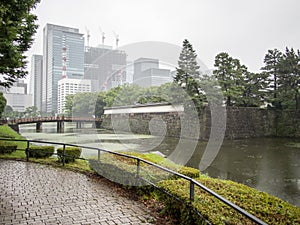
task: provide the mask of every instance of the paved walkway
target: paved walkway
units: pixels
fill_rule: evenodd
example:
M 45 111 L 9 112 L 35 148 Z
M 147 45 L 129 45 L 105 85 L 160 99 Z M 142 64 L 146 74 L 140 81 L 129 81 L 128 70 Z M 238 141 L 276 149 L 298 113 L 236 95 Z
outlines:
M 146 209 L 144 205 L 136 201 L 123 197 L 110 185 L 105 180 L 90 178 L 82 174 L 48 166 L 31 163 L 4 160 L 0 160 L 0 224 L 62 224 L 66 225 L 73 224 L 123 224 L 151 224 L 155 220 Z

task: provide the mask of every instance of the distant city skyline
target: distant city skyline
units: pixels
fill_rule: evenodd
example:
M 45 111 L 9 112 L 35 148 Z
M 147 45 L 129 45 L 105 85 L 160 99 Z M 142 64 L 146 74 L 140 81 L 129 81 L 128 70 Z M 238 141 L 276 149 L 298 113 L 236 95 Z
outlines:
M 109 1 L 101 0 L 78 1 L 66 0 L 62 1 L 56 0 L 43 0 L 33 12 L 38 16 L 39 25 L 33 46 L 27 55 L 29 60 L 33 54 L 42 54 L 42 30 L 46 23 L 51 23 L 71 27 L 78 27 L 80 32 L 86 36 L 89 29 L 90 37 L 90 46 L 96 46 L 102 42 L 100 28 L 105 34 L 105 44 L 115 47 L 116 35 L 119 35 L 119 46 L 142 41 L 161 41 L 181 46 L 183 41 L 186 37 L 192 44 L 198 56 L 210 70 L 213 66 L 214 58 L 218 53 L 225 51 L 233 57 L 238 59 L 248 67 L 250 71 L 257 72 L 263 64 L 263 59 L 268 49 L 277 48 L 283 52 L 286 47 L 300 48 L 300 32 L 298 22 L 300 18 L 298 11 L 300 7 L 300 1 L 296 0 L 283 1 L 279 0 L 251 1 L 222 0 L 208 1 L 191 0 L 187 2 L 170 0 L 160 1 L 156 0 L 150 1 L 140 1 L 136 0 L 124 1 L 113 0 Z M 72 10 L 66 10 L 70 5 L 72 5 Z M 30 70 L 30 64 L 27 69 Z

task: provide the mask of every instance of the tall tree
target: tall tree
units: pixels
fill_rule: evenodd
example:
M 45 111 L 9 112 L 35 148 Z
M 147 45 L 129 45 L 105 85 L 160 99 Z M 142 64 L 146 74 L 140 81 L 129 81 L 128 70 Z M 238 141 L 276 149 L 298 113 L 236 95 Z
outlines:
M 283 55 L 278 49 L 273 49 L 275 50 L 268 50 L 268 51 L 264 58 L 264 67 L 260 68 L 262 69 L 264 74 L 268 76 L 269 85 L 269 89 L 265 89 L 268 93 L 268 98 L 267 100 L 276 108 L 281 108 L 281 101 L 278 97 L 278 79 L 280 74 L 279 69 L 279 61 L 282 59 Z
M 264 104 L 264 102 L 266 98 L 266 92 L 265 92 L 267 88 L 269 83 L 268 80 L 268 75 L 265 73 L 256 73 L 248 72 L 245 74 L 244 81 L 244 85 L 242 95 L 239 102 L 238 106 L 249 107 L 258 107 Z
M 0 1 L 0 77 L 0 86 L 9 87 L 19 78 L 23 78 L 27 75 L 27 71 L 25 71 L 27 62 L 24 54 L 30 47 L 32 43 L 34 35 L 38 26 L 35 23 L 37 17 L 31 13 L 31 10 L 36 7 L 36 4 L 41 0 L 6 0 L 4 1 Z
M 5 98 L 6 97 L 4 97 L 2 92 L 0 92 L 0 119 L 2 116 L 3 111 L 4 113 L 4 109 L 5 107 L 7 102 Z
M 290 108 L 298 110 L 300 110 L 300 52 L 299 50 L 295 51 L 292 47 L 291 49 L 286 48 L 286 50 L 281 59 L 278 63 L 279 67 L 279 81 L 278 81 L 280 96 L 282 100 L 283 108 Z
M 183 45 L 182 50 L 179 57 L 178 64 L 178 68 L 176 68 L 176 72 L 177 72 L 174 78 L 174 82 L 178 84 L 181 88 L 183 88 L 193 101 L 196 107 L 199 108 L 204 100 L 205 98 L 203 91 L 200 87 L 199 83 L 200 79 L 200 73 L 199 71 L 200 67 L 197 62 L 197 55 L 195 51 L 192 46 L 186 38 L 183 42 Z
M 244 85 L 244 77 L 248 72 L 246 66 L 242 65 L 239 60 L 234 58 L 230 57 L 228 53 L 223 52 L 218 54 L 215 58 L 215 70 L 212 72 L 218 81 L 223 93 L 225 100 L 227 106 L 232 106 L 238 104 L 243 93 Z

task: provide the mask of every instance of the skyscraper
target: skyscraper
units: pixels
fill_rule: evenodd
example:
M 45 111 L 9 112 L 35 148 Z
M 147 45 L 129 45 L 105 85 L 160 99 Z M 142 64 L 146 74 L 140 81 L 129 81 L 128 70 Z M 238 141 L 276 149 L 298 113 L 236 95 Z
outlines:
M 84 66 L 84 78 L 92 80 L 92 92 L 106 90 L 119 85 L 125 83 L 126 79 L 126 59 L 127 57 L 125 52 L 120 50 L 115 50 L 110 46 L 100 46 L 98 47 L 86 47 L 85 51 Z
M 43 31 L 43 35 L 44 40 L 43 45 L 43 76 L 42 83 L 43 81 L 42 90 L 42 111 L 48 113 L 57 112 L 58 92 L 58 81 L 62 78 L 62 74 L 63 68 L 67 77 L 71 79 L 82 79 L 84 74 L 84 39 L 83 34 L 79 33 L 79 29 L 50 24 L 46 24 Z M 63 65 L 63 60 L 66 63 Z
M 33 55 L 31 59 L 31 68 L 30 87 L 30 93 L 33 97 L 33 104 L 39 111 L 41 110 L 42 102 L 42 86 L 43 60 L 43 56 L 41 55 Z
M 170 70 L 166 69 L 160 69 L 159 66 L 159 61 L 158 59 L 148 58 L 140 58 L 136 60 L 135 59 L 133 66 L 134 66 L 133 83 L 138 85 L 142 87 L 145 87 L 158 86 L 168 82 L 172 82 L 172 78 L 171 75 Z

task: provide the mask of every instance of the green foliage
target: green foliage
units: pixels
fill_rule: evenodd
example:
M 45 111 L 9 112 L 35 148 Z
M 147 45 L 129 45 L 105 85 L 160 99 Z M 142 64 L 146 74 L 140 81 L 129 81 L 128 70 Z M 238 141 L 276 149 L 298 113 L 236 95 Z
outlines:
M 6 101 L 5 97 L 4 97 L 2 92 L 0 92 L 0 119 L 2 116 L 2 114 L 4 111 L 6 104 L 7 101 Z
M 295 51 L 292 47 L 291 49 L 286 48 L 286 51 L 283 53 L 276 49 L 268 51 L 264 59 L 264 67 L 262 67 L 263 74 L 267 75 L 269 80 L 269 84 L 265 91 L 267 95 L 267 100 L 271 107 L 273 107 L 276 109 L 293 109 L 300 110 L 300 67 L 299 69 L 300 61 L 300 54 L 299 50 Z
M 53 155 L 55 149 L 54 146 L 30 146 L 29 151 L 28 153 L 29 157 L 38 158 L 47 158 Z
M 40 116 L 40 112 L 38 112 L 38 110 L 36 106 L 29 106 L 31 107 L 27 107 L 25 110 L 24 115 L 26 117 L 36 117 Z
M 200 173 L 198 169 L 193 168 L 179 165 L 174 163 L 166 158 L 154 153 L 146 153 L 128 152 L 122 152 L 122 153 L 140 158 L 148 161 L 162 166 L 166 168 L 168 168 L 172 170 L 182 174 L 183 175 L 188 176 L 192 178 L 196 178 L 200 176 Z M 123 160 L 125 160 L 124 157 Z
M 231 57 L 226 53 L 223 52 L 217 55 L 215 59 L 215 69 L 213 73 L 217 80 L 222 90 L 226 106 L 241 106 L 245 107 L 254 106 L 256 107 L 261 105 L 263 101 L 263 94 L 262 89 L 266 87 L 265 80 L 267 76 L 261 76 L 261 74 L 257 74 L 248 72 L 247 67 L 241 64 L 239 60 Z
M 12 153 L 12 152 L 16 151 L 17 147 L 17 145 L 15 143 L 7 141 L 1 141 L 0 139 L 0 154 Z
M 105 97 L 106 105 L 109 107 L 116 106 L 133 105 L 137 103 L 140 96 L 144 94 L 143 93 L 144 89 L 143 88 L 139 86 L 134 84 L 132 85 L 125 84 L 125 85 L 114 88 L 110 90 L 106 93 L 106 99 Z
M 98 93 L 98 94 L 95 107 L 95 117 L 97 118 L 101 118 L 101 117 L 104 113 L 104 107 L 106 106 L 105 99 L 105 94 L 102 92 Z
M 178 84 L 187 94 L 194 104 L 199 111 L 204 101 L 206 101 L 206 96 L 202 93 L 204 92 L 199 83 L 201 79 L 199 70 L 200 66 L 198 66 L 197 61 L 197 55 L 194 50 L 192 46 L 186 38 L 183 42 L 183 47 L 179 57 L 178 64 L 178 68 L 176 68 L 177 73 L 174 78 L 174 83 Z M 185 100 L 184 102 L 185 107 L 189 107 L 189 103 L 185 105 L 188 101 Z
M 6 1 L 1 1 L 0 5 L 0 71 L 1 77 L 0 86 L 9 87 L 19 78 L 23 78 L 27 75 L 26 66 L 27 63 L 25 53 L 30 47 L 32 43 L 34 35 L 38 26 L 35 23 L 37 17 L 30 12 L 35 7 L 39 0 L 28 0 L 18 1 L 8 0 Z
M 25 140 L 25 138 L 23 137 L 8 126 L 6 125 L 1 125 L 0 128 L 0 138 L 14 139 Z M 28 146 L 27 145 L 26 141 L 23 142 L 17 141 L 13 142 L 12 143 L 16 144 L 18 149 L 24 149 Z
M 71 117 L 72 115 L 73 104 L 74 96 L 76 95 L 69 95 L 65 97 L 65 112 L 67 116 Z
M 293 109 L 300 110 L 300 50 L 294 51 L 293 47 L 290 49 L 286 48 L 286 50 L 279 62 L 278 68 L 279 66 L 278 88 L 279 96 L 283 109 Z
M 278 86 L 279 66 L 279 62 L 282 58 L 282 54 L 279 50 L 275 49 L 273 50 L 268 50 L 268 51 L 264 58 L 264 63 L 265 65 L 261 68 L 263 72 L 261 73 L 268 76 L 269 88 L 267 89 L 266 96 L 267 101 L 276 108 L 281 108 L 281 102 L 278 95 Z
M 81 154 L 82 150 L 80 147 L 71 147 L 67 146 L 69 147 L 65 147 L 65 162 L 67 163 L 76 161 L 74 160 L 78 158 L 79 158 Z M 63 148 L 58 148 L 57 150 L 57 154 L 61 161 L 63 160 Z
M 300 216 L 300 209 L 264 192 L 260 192 L 247 186 L 230 181 L 215 179 L 203 176 L 196 178 L 196 180 L 225 198 L 249 212 L 269 224 L 298 224 Z M 195 200 L 192 204 L 193 208 L 200 212 L 200 214 L 214 224 L 252 224 L 249 220 L 239 214 L 235 211 L 224 204 L 201 189 L 195 186 Z M 176 180 L 167 180 L 159 182 L 159 186 L 185 202 L 186 206 L 190 204 L 189 199 L 189 182 L 182 179 Z M 184 220 L 190 212 L 189 210 L 182 210 L 178 207 L 178 202 L 172 198 L 168 198 L 166 202 L 166 206 L 168 210 L 173 210 L 173 213 L 178 213 Z M 201 218 L 193 214 L 196 224 L 201 224 Z

